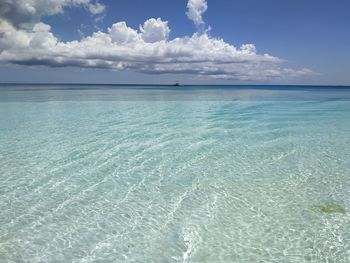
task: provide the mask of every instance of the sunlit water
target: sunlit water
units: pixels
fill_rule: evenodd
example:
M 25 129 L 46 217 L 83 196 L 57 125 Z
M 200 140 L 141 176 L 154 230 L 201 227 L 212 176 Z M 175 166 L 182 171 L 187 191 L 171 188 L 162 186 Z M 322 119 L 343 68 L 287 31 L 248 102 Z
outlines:
M 350 89 L 330 87 L 159 87 L 85 86 L 3 86 L 0 90 L 0 262 L 236 262 L 323 262 L 350 263 Z

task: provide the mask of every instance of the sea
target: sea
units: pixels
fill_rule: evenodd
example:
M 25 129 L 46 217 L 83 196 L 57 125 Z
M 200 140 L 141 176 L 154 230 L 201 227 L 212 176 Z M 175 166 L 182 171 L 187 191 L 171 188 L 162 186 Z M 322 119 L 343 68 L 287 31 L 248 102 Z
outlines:
M 350 263 L 350 87 L 322 86 L 213 86 L 107 85 L 1 84 L 0 92 L 0 263 L 41 262 L 99 262 L 177 262 L 298 263 L 302 262 L 329 263 Z

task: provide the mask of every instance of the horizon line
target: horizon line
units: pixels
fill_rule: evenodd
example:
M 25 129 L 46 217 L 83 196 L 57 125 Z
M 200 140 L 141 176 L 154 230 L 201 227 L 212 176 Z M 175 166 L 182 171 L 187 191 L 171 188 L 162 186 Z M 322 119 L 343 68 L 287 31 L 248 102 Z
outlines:
M 143 84 L 131 83 L 76 83 L 50 83 L 46 83 L 27 82 L 29 83 L 21 82 L 7 82 L 9 83 L 4 82 L 0 82 L 0 85 L 76 85 L 95 86 L 93 85 L 102 86 L 157 86 L 166 86 L 175 87 L 198 86 L 243 86 L 247 87 L 256 86 L 274 86 L 278 87 L 282 86 L 291 87 L 350 87 L 350 84 L 182 84 L 181 82 L 180 86 L 175 85 L 175 83 L 171 84 L 171 83 L 166 84 L 156 83 L 158 84 L 150 83 Z

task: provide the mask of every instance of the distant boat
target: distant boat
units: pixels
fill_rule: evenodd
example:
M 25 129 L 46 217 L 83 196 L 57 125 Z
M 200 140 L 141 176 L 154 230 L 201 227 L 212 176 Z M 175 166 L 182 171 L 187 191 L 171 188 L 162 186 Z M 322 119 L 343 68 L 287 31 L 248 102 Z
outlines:
M 174 85 L 173 83 L 173 86 L 179 86 L 177 87 L 182 86 L 184 85 L 182 85 L 178 82 L 177 81 Z

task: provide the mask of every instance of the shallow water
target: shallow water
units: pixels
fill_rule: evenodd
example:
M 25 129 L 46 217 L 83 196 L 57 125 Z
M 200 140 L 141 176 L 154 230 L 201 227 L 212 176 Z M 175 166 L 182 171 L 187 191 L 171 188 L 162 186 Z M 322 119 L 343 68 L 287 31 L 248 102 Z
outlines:
M 330 87 L 223 87 L 199 86 L 178 88 L 157 86 L 109 86 L 1 85 L 0 93 L 0 262 L 283 262 L 350 262 L 350 89 Z

